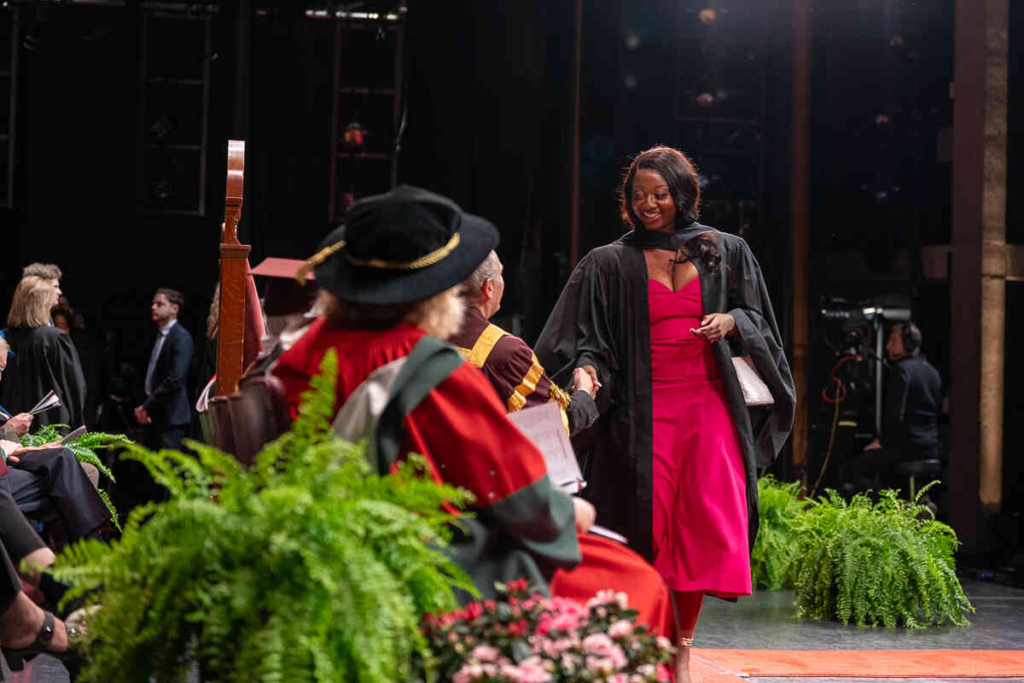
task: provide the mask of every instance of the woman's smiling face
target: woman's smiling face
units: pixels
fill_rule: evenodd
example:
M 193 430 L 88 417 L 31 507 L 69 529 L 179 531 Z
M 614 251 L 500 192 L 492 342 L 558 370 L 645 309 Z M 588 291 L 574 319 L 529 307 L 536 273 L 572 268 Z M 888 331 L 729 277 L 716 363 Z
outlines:
M 656 171 L 649 169 L 639 169 L 634 178 L 632 188 L 631 204 L 633 211 L 648 231 L 655 231 L 672 232 L 674 228 L 676 209 L 675 201 L 664 178 Z

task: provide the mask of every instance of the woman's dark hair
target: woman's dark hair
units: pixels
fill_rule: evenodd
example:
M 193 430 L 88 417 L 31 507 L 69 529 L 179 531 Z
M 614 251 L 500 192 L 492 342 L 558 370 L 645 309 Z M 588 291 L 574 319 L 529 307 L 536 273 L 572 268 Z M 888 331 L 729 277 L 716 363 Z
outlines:
M 697 221 L 699 214 L 701 193 L 697 169 L 693 162 L 681 151 L 665 146 L 657 146 L 636 154 L 624 177 L 619 192 L 621 218 L 627 226 L 636 230 L 644 230 L 643 224 L 633 210 L 632 205 L 633 184 L 639 170 L 644 169 L 655 171 L 666 181 L 676 206 L 676 227 L 684 227 Z M 717 269 L 721 262 L 721 256 L 715 239 L 709 235 L 701 235 L 688 240 L 683 247 L 688 256 L 699 259 L 711 270 Z

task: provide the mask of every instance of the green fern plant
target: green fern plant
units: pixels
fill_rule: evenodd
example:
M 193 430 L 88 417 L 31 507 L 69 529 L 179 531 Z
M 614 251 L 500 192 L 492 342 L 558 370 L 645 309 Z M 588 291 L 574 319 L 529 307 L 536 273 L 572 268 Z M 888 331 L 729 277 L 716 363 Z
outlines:
M 921 489 L 913 503 L 900 499 L 896 490 L 882 490 L 875 501 L 861 493 L 847 502 L 836 491 L 828 491 L 792 522 L 799 544 L 794 570 L 797 608 L 800 616 L 873 626 L 921 628 L 931 625 L 969 626 L 966 614 L 974 611 L 955 574 L 954 555 L 958 542 L 955 532 L 947 525 L 936 520 L 930 510 L 918 502 L 930 486 Z
M 756 540 L 751 552 L 751 565 L 752 585 L 775 591 L 788 590 L 794 587 L 793 571 L 800 541 L 793 529 L 793 523 L 803 512 L 808 505 L 807 501 L 799 498 L 802 488 L 801 482 L 784 483 L 777 480 L 770 474 L 758 480 L 760 526 Z
M 124 446 L 133 443 L 125 435 L 101 432 L 87 432 L 65 445 L 76 457 L 80 462 L 92 464 L 102 476 L 106 477 L 112 482 L 116 482 L 114 475 L 98 456 L 96 451 Z M 64 437 L 64 431 L 69 429 L 69 425 L 57 423 L 44 426 L 34 433 L 27 433 L 20 438 L 21 445 L 25 447 L 35 447 L 59 441 Z M 98 488 L 97 492 L 110 513 L 112 522 L 120 531 L 119 514 L 105 490 Z
M 200 661 L 206 681 L 398 681 L 412 678 L 414 661 L 432 662 L 420 625 L 423 613 L 437 613 L 457 608 L 453 587 L 477 594 L 468 577 L 441 551 L 450 539 L 453 518 L 444 504 L 465 505 L 472 499 L 468 492 L 433 482 L 424 459 L 413 455 L 390 476 L 373 476 L 362 446 L 339 441 L 330 432 L 338 365 L 333 351 L 326 356 L 290 432 L 264 448 L 250 468 L 244 468 L 231 456 L 199 443 L 188 443 L 197 455 L 129 446 L 127 456 L 145 464 L 156 480 L 170 490 L 170 501 L 146 505 L 131 512 L 121 538 L 108 546 L 89 540 L 70 547 L 58 559 L 54 575 L 74 586 L 68 597 L 80 595 L 103 608 L 89 618 L 84 680 L 122 682 L 178 680 L 192 661 Z

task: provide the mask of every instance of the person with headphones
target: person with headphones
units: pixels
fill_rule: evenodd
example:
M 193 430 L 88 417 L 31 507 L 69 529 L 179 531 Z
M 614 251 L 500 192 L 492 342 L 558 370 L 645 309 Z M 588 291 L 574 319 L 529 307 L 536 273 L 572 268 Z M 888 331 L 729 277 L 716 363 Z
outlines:
M 864 448 L 864 454 L 857 458 L 851 472 L 856 478 L 880 476 L 883 485 L 895 484 L 893 477 L 896 467 L 903 462 L 938 458 L 938 441 L 937 420 L 942 401 L 942 384 L 939 372 L 920 353 L 923 338 L 919 329 L 912 321 L 892 325 L 886 346 L 890 367 L 883 401 L 883 432 Z

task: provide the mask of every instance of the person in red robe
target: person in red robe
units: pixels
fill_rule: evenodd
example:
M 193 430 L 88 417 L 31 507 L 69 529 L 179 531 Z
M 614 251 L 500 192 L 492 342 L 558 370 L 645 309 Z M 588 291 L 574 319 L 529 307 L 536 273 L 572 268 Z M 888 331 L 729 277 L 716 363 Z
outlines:
M 460 294 L 461 284 L 497 246 L 497 230 L 486 220 L 466 213 L 448 199 L 405 185 L 388 193 L 359 201 L 350 208 L 346 225 L 331 233 L 309 263 L 322 290 L 324 314 L 278 360 L 270 372 L 280 380 L 293 413 L 327 351 L 334 349 L 339 359 L 337 394 L 339 408 L 375 370 L 406 357 L 427 334 L 445 339 L 457 330 L 465 309 Z M 578 536 L 592 527 L 596 514 L 591 504 L 563 493 L 550 482 L 541 452 L 505 417 L 505 408 L 482 373 L 471 364 L 462 363 L 404 416 L 399 461 L 411 452 L 423 455 L 435 480 L 465 488 L 476 497 L 470 511 L 486 533 L 469 541 L 478 545 L 472 561 L 462 564 L 483 596 L 494 595 L 494 581 L 526 577 L 543 592 L 554 585 L 554 594 L 585 599 L 604 587 L 622 590 L 627 578 L 610 573 L 608 561 L 594 565 L 601 577 L 597 585 L 587 573 Z

